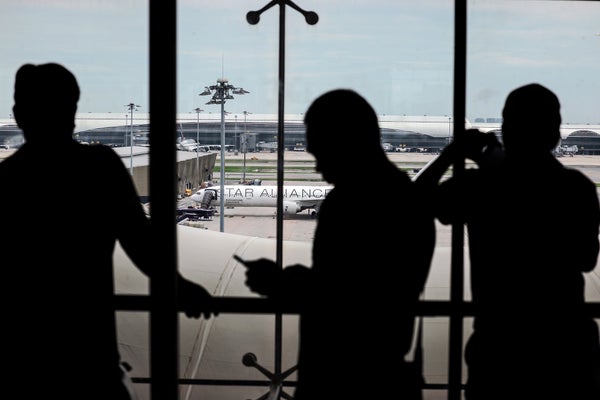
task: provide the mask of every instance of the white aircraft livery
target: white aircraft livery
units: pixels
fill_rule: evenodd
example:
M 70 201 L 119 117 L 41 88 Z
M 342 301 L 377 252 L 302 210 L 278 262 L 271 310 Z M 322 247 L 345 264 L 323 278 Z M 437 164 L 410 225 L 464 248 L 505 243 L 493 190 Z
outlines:
M 225 201 L 224 206 L 229 207 L 277 207 L 277 185 L 271 185 L 261 186 L 259 185 L 224 185 L 224 197 Z M 295 214 L 305 210 L 310 210 L 312 215 L 318 215 L 320 205 L 333 186 L 321 185 L 315 185 L 313 186 L 284 186 L 283 201 L 283 210 L 284 214 Z M 208 208 L 216 205 L 220 205 L 221 198 L 219 186 L 213 186 L 201 189 L 191 196 L 192 200 L 200 204 L 202 208 Z

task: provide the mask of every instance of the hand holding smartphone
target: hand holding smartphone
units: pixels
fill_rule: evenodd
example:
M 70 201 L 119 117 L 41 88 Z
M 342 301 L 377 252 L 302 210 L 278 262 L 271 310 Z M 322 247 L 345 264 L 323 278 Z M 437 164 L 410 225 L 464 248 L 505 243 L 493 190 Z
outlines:
M 260 258 L 253 260 L 245 260 L 238 255 L 234 253 L 233 258 L 246 267 L 245 273 L 246 275 L 246 284 L 251 291 L 263 295 L 269 296 L 273 294 L 278 285 L 280 280 L 281 270 L 274 261 L 264 258 Z

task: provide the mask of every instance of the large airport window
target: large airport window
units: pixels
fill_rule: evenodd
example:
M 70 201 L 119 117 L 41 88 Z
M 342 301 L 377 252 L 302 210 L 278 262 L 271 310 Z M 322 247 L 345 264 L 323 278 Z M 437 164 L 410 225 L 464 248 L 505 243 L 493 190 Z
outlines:
M 174 324 L 153 322 L 146 298 L 170 297 L 172 286 L 151 282 L 138 272 L 118 246 L 115 252 L 115 286 L 119 347 L 123 360 L 130 364 L 139 399 L 149 399 L 169 385 L 169 368 L 177 369 L 176 383 L 179 397 L 188 400 L 215 398 L 225 400 L 258 399 L 269 391 L 269 378 L 287 376 L 280 389 L 292 395 L 298 343 L 298 317 L 294 311 L 278 313 L 245 286 L 244 268 L 231 257 L 278 259 L 282 265 L 311 263 L 312 240 L 318 219 L 319 201 L 306 205 L 304 197 L 324 197 L 330 186 L 317 171 L 314 158 L 307 152 L 303 114 L 318 95 L 335 88 L 352 88 L 365 97 L 379 115 L 383 146 L 391 160 L 412 177 L 441 151 L 462 129 L 472 127 L 501 134 L 503 100 L 513 88 L 534 81 L 550 87 L 560 97 L 563 122 L 556 156 L 565 164 L 580 170 L 596 183 L 600 182 L 600 106 L 598 78 L 600 1 L 566 1 L 440 0 L 417 2 L 406 0 L 298 0 L 294 2 L 279 0 L 181 0 L 168 5 L 154 0 L 98 0 L 78 1 L 4 0 L 0 16 L 3 62 L 0 68 L 0 163 L 24 142 L 11 112 L 14 74 L 21 64 L 55 61 L 66 66 L 76 75 L 82 92 L 77 115 L 75 139 L 90 145 L 101 143 L 113 147 L 131 173 L 144 205 L 157 224 L 164 245 L 165 265 L 175 265 L 185 277 L 200 283 L 221 300 L 222 313 L 213 319 L 189 319 L 181 313 Z M 425 399 L 459 399 L 467 374 L 461 355 L 471 330 L 468 239 L 464 231 L 437 223 L 437 244 L 424 296 Z M 347 215 L 356 221 L 357 235 L 363 218 L 383 218 L 387 212 L 408 213 L 390 206 L 383 187 L 376 190 L 357 180 L 356 214 Z M 347 156 L 348 174 L 371 167 L 361 155 L 361 143 L 339 137 L 339 151 Z M 599 268 L 586 275 L 586 296 L 600 325 Z M 152 369 L 165 353 L 154 341 L 161 331 L 175 333 L 176 350 L 170 347 L 164 369 Z M 78 199 L 95 207 L 92 181 L 89 194 L 77 193 Z M 249 11 L 260 11 L 260 19 L 248 22 Z M 568 218 L 568 210 L 560 210 L 555 218 Z M 353 117 L 346 115 L 331 115 L 332 121 Z M 169 351 L 177 351 L 172 365 Z
M 233 148 L 225 153 L 224 186 L 227 194 L 237 194 L 236 204 L 225 208 L 224 222 L 216 214 L 211 221 L 192 222 L 217 232 L 222 226 L 230 245 L 245 258 L 252 259 L 261 255 L 276 259 L 277 220 L 274 207 L 244 207 L 263 193 L 271 194 L 278 178 L 278 118 L 280 100 L 284 103 L 283 188 L 290 196 L 285 202 L 281 236 L 284 266 L 296 262 L 310 265 L 312 239 L 318 208 L 303 209 L 292 197 L 294 193 L 324 193 L 328 185 L 316 171 L 313 157 L 305 149 L 303 114 L 317 96 L 334 88 L 351 88 L 364 95 L 380 116 L 384 142 L 389 145 L 389 157 L 411 175 L 436 155 L 452 136 L 453 62 L 453 2 L 447 1 L 418 3 L 381 1 L 333 2 L 305 1 L 296 3 L 304 10 L 318 14 L 317 24 L 308 24 L 303 14 L 288 6 L 285 11 L 285 58 L 280 53 L 280 8 L 276 6 L 262 12 L 258 24 L 247 23 L 246 13 L 260 9 L 269 2 L 223 2 L 181 3 L 178 12 L 178 112 L 184 115 L 183 133 L 205 145 L 220 144 L 222 122 L 226 144 Z M 240 361 L 246 352 L 253 352 L 261 364 L 271 371 L 283 371 L 294 366 L 296 349 L 288 340 L 297 335 L 296 316 L 285 316 L 279 329 L 277 319 L 262 319 L 265 331 L 282 329 L 283 343 L 262 342 L 244 329 L 222 336 L 222 324 L 246 326 L 243 315 L 217 318 L 213 323 L 206 342 L 230 340 L 228 347 L 238 348 L 237 343 L 246 343 L 238 352 L 204 353 L 199 369 L 180 371 L 184 379 L 261 379 L 260 373 L 249 371 Z M 449 300 L 449 228 L 440 227 L 447 236 L 436 252 L 434 276 L 425 296 L 432 300 Z M 219 255 L 209 257 L 221 260 L 219 268 L 231 276 L 225 295 L 255 297 L 244 285 L 244 268 L 232 261 L 224 246 Z M 448 319 L 426 319 L 426 347 L 446 348 Z M 339 137 L 339 151 L 348 155 L 348 175 L 358 168 L 369 169 L 369 160 L 361 160 L 361 144 Z M 429 383 L 446 384 L 446 367 L 441 351 L 434 357 L 428 353 Z M 213 102 L 220 78 L 236 88 L 243 88 L 245 93 L 236 94 L 234 88 L 224 105 Z M 359 230 L 363 216 L 373 210 L 369 200 L 363 204 L 357 203 L 356 225 Z M 219 190 L 221 152 L 217 151 L 212 188 Z M 285 66 L 283 100 L 280 92 L 281 62 Z M 248 394 L 257 397 L 265 388 L 247 387 Z M 274 346 L 280 346 L 283 362 L 274 357 Z M 186 252 L 198 251 L 198 259 L 204 257 L 195 243 Z M 428 333 L 434 326 L 442 333 L 437 337 Z M 260 237 L 245 242 L 238 235 Z M 348 115 L 331 115 L 332 119 L 353 118 Z M 364 194 L 364 198 L 377 199 L 378 193 Z M 358 192 L 369 182 L 356 182 Z M 214 394 L 228 388 L 210 387 Z M 214 363 L 228 368 L 206 368 Z M 180 234 L 187 235 L 188 227 L 181 227 Z M 206 251 L 215 252 L 207 241 Z M 429 134 L 417 131 L 425 126 Z M 250 184 L 240 189 L 239 183 Z

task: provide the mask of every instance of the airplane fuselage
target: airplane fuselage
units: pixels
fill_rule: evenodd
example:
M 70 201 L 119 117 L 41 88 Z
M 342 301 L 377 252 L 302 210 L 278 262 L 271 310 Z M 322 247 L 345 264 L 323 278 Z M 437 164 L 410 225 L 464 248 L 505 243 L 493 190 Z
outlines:
M 220 187 L 216 186 L 201 189 L 191 196 L 192 200 L 202 205 L 203 207 L 220 205 L 221 198 L 225 198 L 225 207 L 277 207 L 277 186 L 273 185 L 262 186 L 248 185 L 224 185 L 224 196 L 220 196 Z M 308 209 L 314 209 L 318 211 L 319 206 L 333 186 L 319 185 L 312 186 L 284 186 L 283 191 L 283 203 L 284 213 L 293 214 Z

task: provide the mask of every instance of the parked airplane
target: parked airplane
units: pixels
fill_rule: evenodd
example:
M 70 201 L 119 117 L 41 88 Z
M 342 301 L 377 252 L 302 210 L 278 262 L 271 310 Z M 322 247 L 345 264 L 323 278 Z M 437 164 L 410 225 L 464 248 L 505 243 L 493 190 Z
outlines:
M 250 185 L 224 185 L 225 207 L 277 207 L 277 185 L 262 186 Z M 314 216 L 318 215 L 320 204 L 333 186 L 321 185 L 313 186 L 284 186 L 283 201 L 283 210 L 284 214 L 295 214 L 307 209 Z M 219 186 L 213 186 L 201 189 L 191 196 L 191 199 L 199 204 L 204 209 L 220 204 L 221 199 Z

